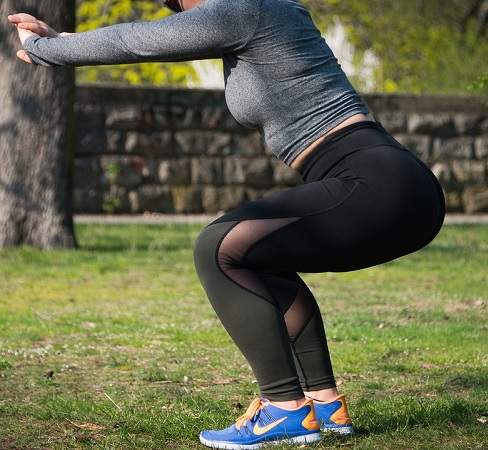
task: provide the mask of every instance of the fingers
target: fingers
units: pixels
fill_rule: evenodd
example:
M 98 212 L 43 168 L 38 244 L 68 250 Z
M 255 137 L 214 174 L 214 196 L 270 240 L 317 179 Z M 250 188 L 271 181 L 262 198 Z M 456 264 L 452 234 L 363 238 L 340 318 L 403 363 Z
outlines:
M 37 20 L 35 17 L 29 14 L 23 13 L 19 13 L 17 14 L 13 14 L 8 16 L 8 20 L 13 24 L 18 24 L 22 22 L 36 22 Z
M 22 22 L 18 24 L 17 23 L 17 28 L 33 32 L 33 33 L 37 34 L 42 37 L 49 37 L 49 33 L 43 25 L 44 24 L 38 23 L 26 22 Z
M 32 64 L 32 61 L 24 50 L 19 50 L 17 53 L 17 57 L 23 61 L 27 63 Z
M 8 20 L 19 29 L 22 29 L 30 31 L 42 37 L 57 37 L 59 34 L 45 23 L 28 14 L 24 13 L 18 13 L 20 14 L 9 15 Z

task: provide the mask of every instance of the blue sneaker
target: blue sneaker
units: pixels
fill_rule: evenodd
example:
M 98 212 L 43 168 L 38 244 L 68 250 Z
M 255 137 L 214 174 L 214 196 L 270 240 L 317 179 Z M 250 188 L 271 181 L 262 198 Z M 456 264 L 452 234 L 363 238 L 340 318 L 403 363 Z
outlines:
M 349 416 L 344 394 L 340 395 L 331 402 L 326 403 L 315 400 L 313 402 L 317 418 L 322 430 L 326 432 L 331 431 L 341 434 L 346 435 L 354 434 L 354 430 Z
M 271 443 L 309 443 L 318 441 L 322 439 L 319 424 L 316 419 L 312 400 L 308 400 L 304 405 L 295 409 L 288 409 L 280 408 L 263 398 L 257 398 L 251 404 L 245 414 L 238 418 L 235 424 L 225 429 L 218 431 L 211 430 L 203 431 L 200 435 L 200 442 L 206 446 L 213 448 L 232 450 L 254 450 Z

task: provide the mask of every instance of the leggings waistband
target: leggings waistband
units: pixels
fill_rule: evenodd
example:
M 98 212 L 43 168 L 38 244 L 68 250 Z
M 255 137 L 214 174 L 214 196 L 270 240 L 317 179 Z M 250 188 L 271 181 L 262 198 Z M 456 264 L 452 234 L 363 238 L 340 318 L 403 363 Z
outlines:
M 322 141 L 307 157 L 298 171 L 305 182 L 310 182 L 317 181 L 324 178 L 329 171 L 342 160 L 346 157 L 358 151 L 380 145 L 388 145 L 404 149 L 406 149 L 392 137 L 388 133 L 379 122 L 367 121 L 362 121 L 347 126 L 335 132 Z

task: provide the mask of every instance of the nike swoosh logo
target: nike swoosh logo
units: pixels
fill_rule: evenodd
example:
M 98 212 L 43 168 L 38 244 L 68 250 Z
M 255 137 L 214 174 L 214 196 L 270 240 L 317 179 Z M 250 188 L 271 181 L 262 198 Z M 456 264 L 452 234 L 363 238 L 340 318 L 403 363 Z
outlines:
M 282 422 L 288 418 L 286 417 L 283 418 L 272 423 L 267 425 L 268 426 L 261 427 L 257 424 L 254 425 L 253 432 L 257 435 L 259 436 L 269 431 L 278 425 Z

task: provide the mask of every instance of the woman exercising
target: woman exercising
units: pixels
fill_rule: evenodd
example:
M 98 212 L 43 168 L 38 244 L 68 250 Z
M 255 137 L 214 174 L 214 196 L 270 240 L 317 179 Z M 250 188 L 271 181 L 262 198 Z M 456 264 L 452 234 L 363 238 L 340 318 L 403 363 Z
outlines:
M 254 449 L 273 441 L 305 443 L 321 440 L 321 429 L 347 434 L 354 433 L 344 398 L 337 391 L 320 310 L 314 297 L 297 272 L 339 272 L 356 270 L 380 264 L 416 251 L 428 244 L 439 233 L 444 217 L 443 192 L 431 171 L 376 122 L 343 71 L 300 0 L 170 0 L 162 2 L 177 14 L 156 21 L 120 24 L 83 33 L 59 34 L 43 22 L 25 13 L 8 16 L 17 29 L 24 48 L 17 53 L 23 61 L 46 66 L 73 66 L 151 62 L 169 62 L 213 58 L 223 59 L 226 99 L 230 111 L 239 122 L 261 132 L 269 148 L 280 159 L 303 176 L 304 184 L 247 204 L 213 221 L 197 239 L 194 252 L 196 270 L 208 297 L 222 323 L 253 369 L 262 394 L 235 423 L 222 431 L 202 431 L 200 441 L 209 447 L 228 449 Z

